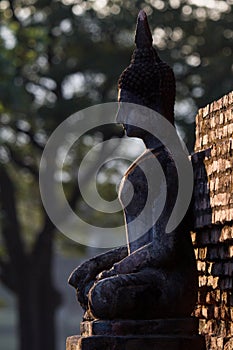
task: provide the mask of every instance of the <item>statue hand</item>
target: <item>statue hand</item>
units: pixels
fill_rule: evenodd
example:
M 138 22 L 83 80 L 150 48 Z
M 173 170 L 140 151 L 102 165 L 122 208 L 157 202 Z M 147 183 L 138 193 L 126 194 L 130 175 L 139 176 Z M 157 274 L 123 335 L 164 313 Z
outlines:
M 77 289 L 82 289 L 85 284 L 93 278 L 90 278 L 88 271 L 88 262 L 84 262 L 84 263 L 77 267 L 71 274 L 68 281 L 70 285 L 71 285 Z
M 127 256 L 127 247 L 120 247 L 91 258 L 90 260 L 86 261 L 76 268 L 71 274 L 69 278 L 69 284 L 73 286 L 77 291 L 77 296 L 80 303 L 82 307 L 86 310 L 87 309 L 88 301 L 87 295 L 89 291 L 96 281 L 100 279 L 105 278 L 112 276 L 117 273 L 115 271 L 111 270 L 111 268 L 115 262 L 120 260 Z M 102 275 L 101 271 L 104 271 Z
M 114 267 L 109 270 L 106 270 L 97 275 L 97 281 L 110 277 L 114 276 L 118 274 L 114 268 Z
M 105 270 L 98 274 L 94 279 L 87 281 L 87 280 L 82 282 L 79 280 L 77 284 L 77 297 L 82 307 L 86 310 L 86 306 L 88 302 L 88 294 L 93 285 L 99 281 L 103 279 L 111 277 L 117 275 L 117 273 L 114 268 L 109 269 L 111 270 Z
M 150 266 L 153 258 L 152 250 L 153 252 L 153 247 L 152 243 L 150 243 L 140 248 L 120 261 L 114 264 L 113 268 L 117 275 L 118 274 L 127 274 L 136 272 L 145 267 Z

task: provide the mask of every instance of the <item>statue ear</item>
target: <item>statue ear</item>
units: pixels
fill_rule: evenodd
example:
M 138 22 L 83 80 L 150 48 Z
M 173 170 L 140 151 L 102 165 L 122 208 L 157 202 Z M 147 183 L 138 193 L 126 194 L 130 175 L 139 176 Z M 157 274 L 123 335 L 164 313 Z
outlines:
M 137 23 L 135 39 L 135 43 L 137 48 L 139 49 L 148 48 L 152 47 L 152 43 L 153 41 L 151 32 L 149 26 L 146 13 L 142 10 L 139 13 Z

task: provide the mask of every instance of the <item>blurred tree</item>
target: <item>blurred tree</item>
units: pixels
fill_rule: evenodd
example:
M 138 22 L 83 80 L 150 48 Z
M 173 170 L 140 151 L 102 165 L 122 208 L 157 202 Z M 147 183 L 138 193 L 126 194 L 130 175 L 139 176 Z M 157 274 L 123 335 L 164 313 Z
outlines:
M 20 345 L 20 350 L 55 350 L 54 314 L 60 302 L 59 295 L 53 286 L 52 269 L 52 262 L 55 228 L 49 219 L 41 204 L 38 186 L 38 171 L 41 154 L 50 134 L 63 120 L 76 111 L 91 105 L 108 101 L 116 101 L 116 84 L 120 73 L 128 65 L 133 47 L 133 39 L 136 17 L 139 9 L 144 8 L 148 14 L 154 40 L 162 58 L 173 66 L 177 80 L 177 94 L 176 115 L 178 127 L 191 149 L 193 141 L 193 128 L 194 118 L 197 108 L 219 97 L 232 89 L 232 44 L 233 32 L 231 26 L 233 18 L 232 9 L 233 1 L 183 0 L 147 0 L 143 1 L 103 0 L 1 0 L 0 5 L 1 16 L 0 35 L 1 50 L 0 61 L 0 121 L 1 125 L 0 136 L 0 216 L 2 243 L 3 247 L 0 252 L 1 281 L 16 295 L 18 301 Z M 67 185 L 70 205 L 75 208 L 80 198 L 80 194 L 71 177 Z M 101 131 L 105 140 L 119 132 L 111 127 Z M 86 148 L 81 144 L 77 157 L 81 158 Z

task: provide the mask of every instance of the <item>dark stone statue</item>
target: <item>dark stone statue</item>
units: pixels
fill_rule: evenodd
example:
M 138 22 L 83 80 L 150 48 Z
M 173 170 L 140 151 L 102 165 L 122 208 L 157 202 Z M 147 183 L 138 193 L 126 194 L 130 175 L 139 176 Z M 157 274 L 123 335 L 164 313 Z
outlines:
M 149 320 L 161 318 L 181 318 L 190 317 L 196 303 L 197 291 L 197 279 L 196 264 L 188 224 L 189 220 L 188 213 L 181 223 L 170 233 L 165 233 L 165 229 L 175 204 L 178 188 L 178 177 L 176 167 L 169 151 L 156 137 L 141 128 L 134 126 L 133 116 L 125 115 L 125 111 L 120 108 L 117 118 L 118 122 L 123 124 L 127 136 L 140 138 L 144 141 L 146 148 L 145 152 L 132 164 L 125 174 L 120 187 L 119 198 L 124 209 L 128 247 L 122 247 L 106 252 L 83 263 L 70 276 L 69 283 L 76 288 L 78 300 L 85 311 L 84 320 L 107 319 Z M 130 64 L 121 75 L 119 81 L 119 102 L 128 102 L 147 107 L 159 113 L 172 124 L 174 123 L 175 81 L 172 69 L 160 59 L 156 51 L 152 46 L 152 38 L 145 12 L 139 12 L 135 41 L 136 47 Z M 137 227 L 132 224 L 144 208 L 149 189 L 142 167 L 150 169 L 150 163 L 154 158 L 159 162 L 166 180 L 164 185 L 163 177 L 154 173 L 157 182 L 166 187 L 166 198 L 164 207 L 161 214 L 155 224 L 152 219 L 156 208 L 156 202 L 160 195 L 159 190 L 160 186 L 156 186 L 151 207 L 141 219 L 141 225 L 151 220 L 153 224 L 144 234 L 137 237 Z M 131 183 L 134 189 L 133 197 L 129 204 L 127 201 Z

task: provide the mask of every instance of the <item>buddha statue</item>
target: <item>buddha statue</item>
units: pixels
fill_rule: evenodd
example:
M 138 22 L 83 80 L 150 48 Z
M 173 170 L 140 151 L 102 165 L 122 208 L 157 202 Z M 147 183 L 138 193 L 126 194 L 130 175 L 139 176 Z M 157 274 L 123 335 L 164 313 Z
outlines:
M 136 46 L 130 65 L 124 70 L 119 79 L 119 110 L 116 121 L 122 124 L 128 137 L 137 137 L 143 140 L 145 147 L 145 152 L 129 167 L 122 180 L 119 193 L 119 198 L 124 210 L 127 240 L 127 246 L 120 247 L 104 253 L 85 262 L 75 269 L 68 281 L 77 291 L 77 297 L 84 310 L 84 320 L 106 319 L 111 320 L 117 319 L 150 320 L 160 318 L 184 318 L 190 316 L 195 306 L 197 294 L 197 275 L 195 258 L 189 230 L 190 216 L 186 215 L 176 228 L 169 233 L 165 232 L 167 224 L 173 210 L 177 196 L 179 182 L 176 167 L 171 154 L 164 144 L 149 131 L 135 125 L 135 118 L 143 118 L 139 114 L 133 112 L 128 108 L 124 108 L 124 104 L 135 106 L 144 106 L 162 115 L 170 123 L 174 125 L 175 80 L 172 69 L 160 59 L 155 49 L 152 45 L 152 37 L 145 12 L 140 10 L 137 24 L 135 40 Z M 149 186 L 143 169 L 147 169 L 148 174 L 155 179 L 156 185 L 147 210 L 143 214 L 143 208 L 148 200 Z M 164 206 L 157 220 L 153 220 L 161 196 L 165 198 Z M 138 224 L 133 224 L 141 214 L 140 225 L 147 227 L 143 232 L 137 235 Z M 153 161 L 159 162 L 163 174 L 157 173 L 151 165 Z M 133 186 L 133 195 L 130 202 L 128 198 Z

